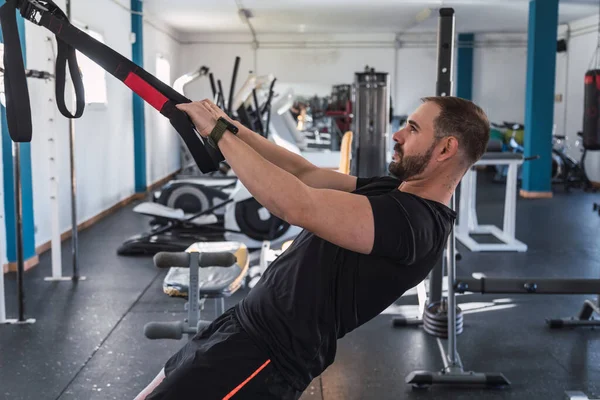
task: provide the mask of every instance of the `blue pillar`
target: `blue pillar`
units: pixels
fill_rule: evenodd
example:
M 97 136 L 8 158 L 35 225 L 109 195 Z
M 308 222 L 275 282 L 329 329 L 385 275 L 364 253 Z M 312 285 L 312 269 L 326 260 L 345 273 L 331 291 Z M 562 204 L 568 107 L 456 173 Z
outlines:
M 145 192 L 147 188 L 146 165 L 145 121 L 144 100 L 133 92 L 133 118 L 134 140 L 134 160 L 135 182 L 135 191 L 138 193 Z M 131 14 L 131 27 L 132 31 L 135 36 L 135 41 L 132 46 L 132 61 L 143 68 L 144 61 L 143 42 L 143 18 L 141 14 L 143 11 L 143 4 L 142 0 L 131 0 L 131 9 L 135 12 Z
M 458 35 L 457 66 L 456 91 L 456 97 L 472 100 L 473 74 L 474 33 L 463 33 Z
M 548 197 L 552 195 L 551 178 L 552 130 L 553 124 L 557 33 L 559 0 L 531 0 L 529 4 L 528 46 L 525 116 L 525 136 L 524 140 L 525 156 L 540 155 L 539 159 L 525 162 L 522 176 L 523 180 L 521 194 L 526 197 Z
M 0 106 L 0 119 L 2 139 L 2 154 L 4 189 L 4 206 L 6 229 L 6 247 L 8 263 L 16 262 L 16 217 L 15 190 L 14 169 L 12 151 L 12 141 L 9 133 L 5 106 Z M 20 161 L 22 193 L 22 231 L 24 260 L 27 260 L 35 256 L 35 234 L 33 200 L 31 156 L 31 148 L 30 143 L 20 143 Z M 24 62 L 27 68 L 25 33 L 25 26 L 24 19 L 17 12 L 17 22 Z M 3 44 L 3 38 L 0 30 L 0 40 Z M 5 1 L 0 0 L 0 6 L 4 5 Z

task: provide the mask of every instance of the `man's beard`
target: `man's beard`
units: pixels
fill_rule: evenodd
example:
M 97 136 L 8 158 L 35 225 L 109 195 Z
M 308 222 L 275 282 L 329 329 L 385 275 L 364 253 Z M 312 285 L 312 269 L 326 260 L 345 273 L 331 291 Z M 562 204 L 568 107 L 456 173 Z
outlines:
M 408 181 L 422 173 L 426 167 L 433 153 L 436 143 L 433 143 L 428 150 L 424 154 L 407 156 L 403 155 L 403 151 L 400 145 L 396 144 L 394 147 L 394 151 L 398 154 L 398 161 L 392 161 L 389 165 L 388 170 L 393 176 L 402 181 Z

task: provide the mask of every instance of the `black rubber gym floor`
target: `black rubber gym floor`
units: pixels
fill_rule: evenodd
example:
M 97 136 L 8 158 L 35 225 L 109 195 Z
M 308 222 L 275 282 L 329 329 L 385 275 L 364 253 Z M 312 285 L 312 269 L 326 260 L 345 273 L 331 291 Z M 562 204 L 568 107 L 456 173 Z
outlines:
M 79 234 L 79 258 L 81 273 L 88 279 L 75 284 L 70 282 L 50 283 L 43 280 L 51 272 L 50 253 L 43 254 L 37 267 L 25 274 L 26 317 L 37 319 L 34 325 L 0 325 L 0 398 L 13 400 L 132 399 L 155 375 L 169 356 L 183 345 L 183 341 L 150 341 L 143 336 L 143 324 L 153 320 L 178 320 L 184 317 L 184 301 L 163 295 L 161 286 L 164 273 L 153 268 L 150 258 L 117 257 L 115 250 L 123 240 L 147 227 L 147 220 L 135 215 L 128 206 Z M 458 336 L 458 348 L 465 370 L 503 373 L 513 385 L 503 390 L 435 386 L 423 391 L 414 391 L 404 380 L 414 370 L 438 371 L 443 367 L 437 340 L 418 327 L 392 328 L 391 319 L 395 313 L 415 313 L 416 296 L 411 292 L 375 319 L 340 340 L 337 360 L 305 392 L 303 399 L 525 399 L 562 399 L 566 390 L 581 390 L 592 396 L 600 396 L 600 331 L 587 328 L 549 330 L 544 318 L 575 316 L 588 296 L 526 295 L 459 295 L 465 321 L 464 332 Z M 553 198 L 545 200 L 518 200 L 517 238 L 528 244 L 528 253 L 472 253 L 459 246 L 464 258 L 458 263 L 459 276 L 484 271 L 488 276 L 508 277 L 526 276 L 599 278 L 600 274 L 600 217 L 592 212 L 592 202 L 600 202 L 600 194 L 587 194 L 577 190 L 567 195 L 558 187 Z M 489 183 L 489 177 L 481 176 L 478 188 L 478 215 L 481 223 L 502 224 L 503 186 Z M 16 285 L 14 273 L 5 276 L 8 318 L 16 317 Z M 62 249 L 65 271 L 70 267 L 70 244 L 67 240 Z M 234 305 L 244 294 L 242 290 L 226 301 L 226 306 Z M 215 308 L 209 301 L 203 315 L 210 318 Z

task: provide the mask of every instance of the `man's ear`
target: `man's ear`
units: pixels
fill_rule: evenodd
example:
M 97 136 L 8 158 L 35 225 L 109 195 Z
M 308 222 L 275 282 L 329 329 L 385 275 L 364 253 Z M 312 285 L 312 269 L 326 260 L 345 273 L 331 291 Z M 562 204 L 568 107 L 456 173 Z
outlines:
M 438 157 L 438 161 L 444 161 L 452 157 L 458 153 L 459 147 L 458 139 L 453 136 L 448 136 L 443 138 L 440 143 L 442 147 L 440 153 Z

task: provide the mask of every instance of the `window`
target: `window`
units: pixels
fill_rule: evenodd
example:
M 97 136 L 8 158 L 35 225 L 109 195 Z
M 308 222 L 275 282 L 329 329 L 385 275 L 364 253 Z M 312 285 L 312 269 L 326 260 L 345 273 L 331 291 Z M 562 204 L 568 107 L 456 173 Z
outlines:
M 82 74 L 82 78 L 85 91 L 86 104 L 107 104 L 107 90 L 106 71 L 92 60 L 78 51 L 77 52 L 77 60 Z M 101 34 L 87 28 L 79 28 L 89 35 L 100 42 L 104 43 L 104 39 Z
M 156 77 L 160 80 L 166 84 L 170 86 L 171 74 L 170 64 L 168 60 L 161 55 L 158 55 L 156 61 Z

